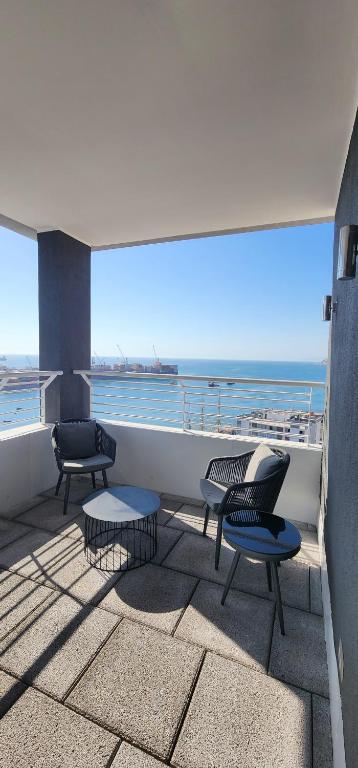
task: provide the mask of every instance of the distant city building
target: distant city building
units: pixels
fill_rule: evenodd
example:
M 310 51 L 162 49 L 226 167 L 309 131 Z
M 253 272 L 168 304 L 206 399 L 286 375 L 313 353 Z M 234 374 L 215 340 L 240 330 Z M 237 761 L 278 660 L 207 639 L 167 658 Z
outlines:
M 323 414 L 311 412 L 310 413 L 299 411 L 293 413 L 285 410 L 274 410 L 268 409 L 253 412 L 249 414 L 241 414 L 237 417 L 236 430 L 229 433 L 262 438 L 272 438 L 281 440 L 315 444 L 319 444 L 322 438 Z M 221 431 L 228 431 L 225 428 Z

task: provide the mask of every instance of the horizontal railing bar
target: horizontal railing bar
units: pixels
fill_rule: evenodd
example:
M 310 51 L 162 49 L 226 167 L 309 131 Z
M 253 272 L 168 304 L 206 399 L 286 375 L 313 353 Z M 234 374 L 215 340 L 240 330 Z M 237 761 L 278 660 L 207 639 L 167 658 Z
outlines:
M 36 403 L 36 402 L 40 403 L 42 398 L 38 397 L 32 397 L 30 398 L 24 398 L 18 399 L 6 398 L 2 402 L 0 398 L 0 407 L 5 404 L 12 403 L 20 403 L 25 402 L 27 403 L 32 402 Z M 2 393 L 0 391 L 0 397 Z
M 223 394 L 222 391 L 210 392 L 204 389 L 193 392 L 188 390 L 188 388 L 177 390 L 168 390 L 165 386 L 161 389 L 152 389 L 136 387 L 111 387 L 111 389 L 120 392 L 140 392 L 145 393 L 150 392 L 156 394 L 172 394 L 182 398 L 184 390 L 190 398 L 199 397 L 204 397 L 207 399 L 217 399 L 224 400 L 228 399 L 249 400 L 259 400 L 263 402 L 280 401 L 297 403 L 310 401 L 310 393 L 300 392 L 279 391 L 275 390 L 270 391 L 266 391 L 243 389 L 236 388 L 227 394 Z M 112 398 L 129 397 L 124 394 L 106 394 L 102 392 L 103 387 L 99 390 L 94 388 L 92 382 L 92 388 L 97 396 L 102 396 L 108 398 Z M 241 392 L 248 393 L 252 392 L 251 396 L 242 395 Z M 283 395 L 286 397 L 277 397 L 277 395 Z M 305 397 L 304 401 L 298 398 Z M 255 394 L 256 392 L 261 396 L 259 397 Z M 262 397 L 262 395 L 267 395 L 267 397 Z M 291 397 L 296 395 L 298 397 Z
M 26 393 L 39 393 L 41 388 L 40 386 L 35 388 L 27 389 L 23 388 L 19 389 L 9 390 L 5 385 L 5 388 L 1 388 L 1 383 L 0 385 L 0 396 L 3 396 L 11 394 L 19 394 L 21 391 L 21 394 Z
M 7 388 L 12 387 L 14 392 L 20 392 L 25 391 L 24 382 L 27 388 L 25 389 L 30 389 L 33 391 L 39 391 L 43 385 L 47 381 L 45 380 L 42 382 L 38 380 L 35 382 L 25 382 L 19 380 L 15 382 L 10 381 L 3 386 L 0 379 L 0 392 L 7 392 L 12 391 Z
M 167 409 L 153 408 L 149 408 L 144 406 L 140 406 L 139 405 L 138 410 L 153 412 L 166 413 L 174 413 L 180 415 L 181 415 L 182 412 L 175 409 Z M 122 407 L 126 407 L 125 405 L 121 404 Z M 104 404 L 102 405 L 107 405 L 105 404 Z M 110 412 L 109 412 L 107 413 L 112 413 Z
M 10 369 L 7 371 L 0 371 L 0 379 L 5 378 L 11 378 L 9 379 L 18 378 L 39 378 L 46 377 L 48 378 L 54 375 L 58 376 L 63 375 L 63 371 L 43 371 L 38 370 L 30 371 L 26 370 L 20 371 L 18 370 L 14 371 Z
M 142 401 L 150 403 L 159 402 L 166 402 L 173 403 L 177 401 L 164 398 L 143 398 L 136 396 L 125 396 L 121 395 L 119 396 L 107 396 L 108 398 L 112 398 L 116 401 L 123 400 L 134 401 L 139 402 L 137 401 L 143 402 Z M 94 392 L 92 399 L 92 403 L 96 403 L 93 399 L 95 397 L 99 397 L 103 396 L 100 394 L 96 395 Z M 110 403 L 104 403 L 106 402 L 101 403 L 97 402 L 99 404 L 105 405 L 106 404 L 110 405 Z M 178 402 L 182 403 L 182 398 Z
M 153 402 L 176 402 L 176 400 L 172 399 L 148 397 L 142 397 L 130 395 L 105 395 L 100 392 L 93 392 L 92 397 L 105 397 L 106 399 L 121 400 L 127 400 Z M 309 398 L 305 400 L 291 399 L 282 400 L 282 398 L 270 397 L 272 398 L 248 397 L 243 398 L 235 396 L 231 397 L 226 396 L 225 399 L 243 401 L 248 401 L 252 400 L 266 403 L 275 402 L 279 402 L 308 405 L 311 402 Z M 187 402 L 197 406 L 208 405 L 208 400 L 196 401 L 187 400 Z M 221 407 L 227 408 L 232 406 L 221 402 L 224 398 L 220 398 Z M 182 402 L 182 394 L 179 394 L 178 398 L 178 402 Z M 203 393 L 197 395 L 203 397 Z M 288 409 L 282 408 L 280 410 L 286 410 Z M 243 408 L 249 406 L 242 406 Z
M 0 409 L 0 417 L 7 415 L 12 414 L 20 415 L 20 413 L 24 413 L 31 412 L 37 410 L 34 408 L 22 408 L 18 410 L 2 411 Z
M 129 391 L 150 392 L 159 393 L 163 391 L 169 393 L 178 394 L 180 397 L 182 394 L 182 389 L 177 387 L 174 389 L 168 389 L 169 384 L 163 384 L 160 389 L 155 388 L 134 387 L 133 385 L 119 386 L 108 385 L 98 384 L 99 388 L 100 386 L 101 394 L 103 389 L 109 389 L 119 391 Z M 95 385 L 94 382 L 91 382 L 93 389 Z M 110 397 L 110 395 L 103 395 L 107 397 Z
M 234 393 L 257 393 L 261 395 L 265 394 L 269 395 L 273 393 L 285 395 L 310 396 L 310 391 L 292 391 L 288 389 L 284 390 L 270 389 L 272 390 L 255 389 L 244 387 L 235 387 L 230 390 L 217 388 L 216 391 L 207 391 L 211 388 L 187 384 L 185 388 L 193 397 L 196 393 L 190 390 L 196 390 L 199 395 L 205 392 L 208 397 L 217 397 L 219 391 L 221 397 L 230 397 Z M 174 393 L 180 393 L 183 388 L 180 381 L 181 389 L 167 389 L 170 385 L 165 382 L 158 382 L 157 388 L 134 387 L 132 382 L 129 384 L 124 384 L 118 380 L 118 386 L 97 383 L 97 388 L 106 389 L 110 389 L 120 391 L 134 391 L 157 392 L 164 391 Z M 92 380 L 92 386 L 96 386 Z
M 259 433 L 262 435 L 263 431 L 266 433 L 266 437 L 272 437 L 277 436 L 281 437 L 285 436 L 285 438 L 290 437 L 299 439 L 299 438 L 303 439 L 309 436 L 305 434 L 300 434 L 288 433 L 283 431 L 277 430 L 263 429 L 257 428 L 247 428 L 233 424 L 231 428 L 241 434 L 245 433 L 249 436 L 255 433 Z M 190 423 L 200 424 L 201 422 L 200 418 L 190 418 Z M 219 431 L 222 425 L 217 423 L 217 418 L 215 418 L 217 431 Z
M 160 418 L 149 416 L 134 414 L 130 414 L 114 413 L 114 414 L 98 412 L 98 415 L 107 415 L 113 417 L 113 416 L 129 418 L 138 419 L 150 419 L 153 421 L 158 421 L 168 423 L 178 423 L 182 426 L 182 420 L 180 419 L 177 420 Z
M 251 397 L 240 397 L 235 395 L 230 398 L 225 396 L 225 399 L 236 400 L 240 401 L 244 401 L 267 402 L 265 403 L 273 402 L 296 403 L 300 404 L 305 403 L 303 404 L 308 404 L 310 399 L 308 398 L 304 400 L 298 399 L 284 399 L 284 400 L 280 397 L 261 398 L 254 395 Z M 222 401 L 224 397 L 220 398 L 220 403 L 222 407 L 228 407 Z M 197 404 L 194 401 L 193 404 Z
M 36 424 L 39 423 L 40 419 L 38 418 L 34 418 L 24 417 L 26 418 L 16 419 L 7 420 L 1 421 L 0 419 L 0 426 L 6 424 L 6 425 L 13 424 L 21 424 L 27 422 Z M 0 430 L 0 435 L 1 435 L 4 430 Z
M 267 395 L 269 396 L 273 394 L 277 395 L 290 396 L 297 395 L 299 398 L 304 396 L 308 398 L 310 395 L 310 391 L 303 391 L 279 390 L 275 389 L 267 390 L 260 390 L 248 388 L 233 387 L 230 391 L 226 389 L 214 388 L 211 392 L 209 388 L 202 388 L 187 386 L 184 388 L 189 394 L 191 396 L 195 396 L 196 392 L 199 395 L 205 393 L 206 396 L 211 397 L 216 397 L 227 398 L 235 396 L 235 393 L 239 397 L 249 393 L 255 395 Z
M 184 413 L 187 416 L 191 416 L 203 418 L 210 418 L 212 417 L 226 419 L 234 419 L 237 421 L 243 421 L 247 424 L 248 420 L 246 414 L 239 415 L 234 413 L 228 414 L 216 411 L 207 412 L 203 414 L 199 411 L 193 411 L 185 409 Z M 291 426 L 295 425 L 308 426 L 310 422 L 308 419 L 303 421 L 298 422 L 282 419 L 258 419 L 253 416 L 250 420 L 252 422 L 261 422 L 263 425 L 273 423 L 283 424 Z
M 147 373 L 129 373 L 125 374 L 111 371 L 76 370 L 72 370 L 74 374 L 83 374 L 87 376 L 106 377 L 116 377 L 120 380 L 142 379 L 141 380 L 157 379 L 181 381 L 208 381 L 242 383 L 252 383 L 265 385 L 300 386 L 306 386 L 314 388 L 325 388 L 325 382 L 294 380 L 287 380 L 281 379 L 277 380 L 271 379 L 263 379 L 236 377 L 202 376 L 188 375 L 157 374 Z

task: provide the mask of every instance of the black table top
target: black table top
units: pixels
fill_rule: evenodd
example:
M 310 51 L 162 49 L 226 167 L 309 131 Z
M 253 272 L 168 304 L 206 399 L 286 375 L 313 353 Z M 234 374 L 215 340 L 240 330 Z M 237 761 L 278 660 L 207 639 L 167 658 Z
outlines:
M 120 523 L 143 519 L 155 513 L 160 508 L 160 497 L 152 491 L 138 487 L 126 486 L 113 486 L 115 487 L 105 488 L 95 492 L 85 499 L 83 505 L 83 510 L 87 516 L 107 522 Z
M 242 510 L 226 517 L 223 522 L 223 535 L 227 542 L 236 549 L 259 560 L 279 561 L 291 558 L 301 549 L 301 535 L 297 528 L 289 521 L 276 515 L 253 510 Z

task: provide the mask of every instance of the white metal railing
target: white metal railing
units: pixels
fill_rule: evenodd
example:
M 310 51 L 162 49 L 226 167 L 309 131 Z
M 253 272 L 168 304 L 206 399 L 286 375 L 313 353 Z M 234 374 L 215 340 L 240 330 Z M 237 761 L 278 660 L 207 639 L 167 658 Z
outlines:
M 120 373 L 116 371 L 74 370 L 74 374 L 81 375 L 91 389 L 91 413 L 95 418 L 180 428 L 186 430 L 278 439 L 309 444 L 321 443 L 325 382 L 260 379 L 173 375 L 167 374 Z
M 62 371 L 16 370 L 0 370 L 0 432 L 17 427 L 44 421 L 45 407 L 45 391 L 56 377 L 62 375 Z

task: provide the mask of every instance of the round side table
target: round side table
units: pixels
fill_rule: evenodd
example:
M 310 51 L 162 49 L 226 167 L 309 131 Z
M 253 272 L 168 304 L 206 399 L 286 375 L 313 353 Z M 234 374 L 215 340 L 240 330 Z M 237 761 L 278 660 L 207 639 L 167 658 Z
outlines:
M 126 571 L 140 566 L 152 559 L 156 555 L 157 545 L 157 511 L 160 506 L 159 496 L 150 490 L 129 486 L 117 486 L 109 488 L 105 488 L 90 495 L 83 504 L 83 510 L 85 514 L 85 552 L 87 560 L 95 567 L 105 571 Z
M 271 592 L 271 574 L 275 594 L 277 610 L 280 624 L 281 634 L 285 635 L 281 595 L 277 566 L 282 561 L 292 558 L 299 552 L 301 545 L 301 536 L 297 528 L 289 521 L 276 515 L 253 510 L 241 510 L 228 515 L 223 522 L 223 534 L 226 541 L 236 550 L 223 593 L 221 602 L 224 606 L 226 597 L 232 582 L 241 555 L 264 561 L 266 565 L 269 588 Z

